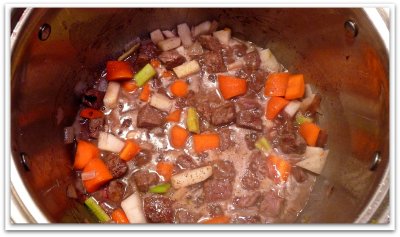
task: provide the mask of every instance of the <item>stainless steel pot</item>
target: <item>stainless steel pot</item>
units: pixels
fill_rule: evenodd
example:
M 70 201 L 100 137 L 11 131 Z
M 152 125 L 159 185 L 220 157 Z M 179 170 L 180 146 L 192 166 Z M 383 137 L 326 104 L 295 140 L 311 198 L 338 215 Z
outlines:
M 29 222 L 61 222 L 67 211 L 78 217 L 81 210 L 66 196 L 66 187 L 71 181 L 72 147 L 63 144 L 63 128 L 71 124 L 78 109 L 79 99 L 76 93 L 77 88 L 96 79 L 108 59 L 120 54 L 124 45 L 137 35 L 142 36 L 157 28 L 168 29 L 183 21 L 193 25 L 208 19 L 214 19 L 220 22 L 220 26 L 230 27 L 238 38 L 252 41 L 261 46 L 270 48 L 280 62 L 291 71 L 304 73 L 306 80 L 323 96 L 321 123 L 328 130 L 330 154 L 323 172 L 319 177 L 307 205 L 296 221 L 300 223 L 367 223 L 378 217 L 378 222 L 388 222 L 389 151 L 389 64 L 387 39 L 382 36 L 382 30 L 387 33 L 388 29 L 376 29 L 375 19 L 364 9 L 341 8 L 299 9 L 282 8 L 254 9 L 245 8 L 207 9 L 184 8 L 168 9 L 29 9 L 23 17 L 21 24 L 17 26 L 18 32 L 13 33 L 11 60 L 11 187 L 15 221 L 22 219 Z

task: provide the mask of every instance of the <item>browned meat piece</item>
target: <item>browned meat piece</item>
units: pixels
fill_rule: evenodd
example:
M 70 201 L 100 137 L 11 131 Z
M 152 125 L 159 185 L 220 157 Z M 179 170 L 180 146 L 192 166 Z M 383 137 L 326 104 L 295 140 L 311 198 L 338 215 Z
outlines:
M 234 142 L 232 140 L 231 136 L 232 130 L 226 127 L 222 127 L 224 128 L 217 129 L 219 130 L 217 131 L 220 137 L 220 148 L 218 148 L 222 151 L 224 151 L 228 149 L 232 146 L 234 146 Z
M 246 54 L 243 58 L 244 59 L 246 68 L 250 69 L 251 70 L 257 70 L 259 68 L 261 60 L 260 59 L 258 52 L 256 50 Z
M 211 117 L 211 123 L 216 126 L 226 125 L 231 123 L 235 121 L 236 114 L 235 111 L 235 107 L 233 103 L 227 103 L 225 104 L 220 106 L 213 110 Z
M 236 171 L 234 165 L 231 161 L 225 160 L 215 160 L 212 165 L 213 169 L 213 178 L 216 179 L 227 179 L 231 181 L 233 181 L 235 177 L 236 173 Z
M 197 165 L 196 163 L 191 156 L 184 154 L 179 156 L 178 155 L 176 162 L 176 168 L 180 170 L 189 169 L 193 169 L 197 167 Z
M 211 216 L 220 216 L 224 215 L 224 211 L 222 207 L 221 206 L 221 205 L 213 203 L 209 204 L 208 205 L 208 210 Z
M 282 112 L 278 114 L 278 115 L 274 122 L 276 123 L 277 135 L 274 139 L 274 144 L 278 144 L 278 148 L 285 154 L 304 154 L 307 145 L 305 141 L 298 133 L 295 128 L 293 119 L 289 117 L 286 113 Z
M 146 217 L 150 222 L 155 223 L 172 223 L 173 221 L 173 211 L 172 207 L 173 201 L 167 197 L 160 195 L 151 195 L 153 196 L 146 197 L 144 200 L 144 212 Z
M 236 104 L 238 109 L 236 110 L 237 112 L 236 123 L 238 127 L 240 127 L 261 131 L 263 127 L 261 118 L 262 114 L 261 106 L 258 103 L 255 99 L 244 98 L 240 98 L 237 102 Z
M 106 189 L 108 199 L 109 199 L 115 203 L 119 203 L 123 200 L 125 192 L 126 185 L 122 182 L 117 180 L 112 180 Z
M 264 71 L 256 71 L 255 73 L 251 74 L 252 75 L 248 78 L 247 79 L 250 92 L 251 91 L 252 91 L 257 94 L 263 90 L 265 83 L 265 81 L 269 73 Z
M 263 199 L 260 204 L 259 209 L 260 212 L 269 217 L 275 217 L 279 215 L 282 208 L 283 207 L 284 199 L 280 197 L 274 192 L 272 190 L 262 195 Z
M 139 67 L 134 69 L 139 70 L 148 63 L 149 63 L 151 59 L 156 58 L 159 54 L 160 52 L 156 45 L 151 41 L 149 40 L 147 41 L 142 41 L 140 46 L 139 49 L 138 55 L 136 61 L 136 66 Z
M 328 138 L 328 133 L 324 130 L 320 130 L 317 140 L 316 145 L 318 147 L 324 148 L 326 146 Z
M 162 126 L 164 124 L 164 120 L 165 116 L 161 111 L 147 104 L 146 105 L 139 109 L 137 117 L 137 127 L 142 128 L 149 128 L 149 129 Z
M 211 120 L 212 113 L 214 109 L 221 105 L 223 102 L 222 100 L 215 91 L 202 91 L 202 90 L 197 93 L 190 93 L 190 91 L 186 102 L 187 106 L 190 106 L 195 107 L 200 116 L 207 121 Z
M 233 49 L 233 53 L 235 56 L 242 57 L 246 54 L 247 48 L 248 47 L 244 44 L 243 44 L 239 43 L 241 44 L 236 44 L 230 47 Z
M 255 205 L 259 200 L 261 196 L 261 193 L 258 191 L 254 192 L 252 192 L 245 196 L 239 197 L 235 197 L 233 200 L 233 205 L 237 208 L 242 208 L 240 209 L 251 207 Z
M 117 154 L 111 153 L 107 155 L 104 160 L 105 163 L 109 169 L 114 179 L 115 178 L 119 178 L 123 176 L 127 172 L 128 168 L 128 167 L 125 161 L 121 160 Z
M 267 160 L 265 156 L 262 152 L 258 151 L 255 151 L 251 153 L 249 159 L 249 167 L 248 167 L 251 172 L 256 174 L 259 178 L 264 177 L 268 174 L 268 169 Z
M 204 184 L 204 197 L 206 202 L 213 202 L 225 200 L 229 199 L 232 195 L 232 191 L 233 189 L 231 181 L 230 181 L 226 179 L 208 179 Z
M 304 169 L 300 168 L 302 167 L 293 166 L 291 169 L 291 175 L 293 175 L 293 176 L 297 182 L 301 183 L 305 181 L 308 177 L 304 170 Z
M 160 60 L 168 70 L 172 70 L 173 68 L 182 64 L 187 60 L 175 50 L 169 50 L 171 51 L 166 51 L 161 53 L 158 58 L 160 59 Z
M 100 109 L 103 105 L 103 99 L 105 94 L 106 93 L 101 91 L 91 88 L 87 90 L 86 91 L 83 96 L 83 104 L 89 107 L 96 109 Z
M 240 216 L 235 216 L 232 221 L 232 223 L 237 224 L 254 224 L 261 223 L 261 218 L 258 216 L 257 215 L 253 216 L 246 216 L 238 215 Z
M 222 55 L 220 52 L 210 51 L 205 53 L 204 53 L 199 61 L 199 62 L 204 69 L 209 73 L 227 72 L 227 69 L 224 63 Z
M 260 180 L 258 179 L 257 175 L 249 170 L 246 170 L 245 174 L 244 175 L 241 180 L 242 187 L 247 190 L 253 190 L 259 188 L 260 184 Z
M 124 128 L 129 128 L 130 127 L 132 123 L 132 119 L 124 119 L 121 125 L 122 130 Z
M 208 35 L 201 35 L 198 39 L 198 41 L 204 49 L 207 49 L 211 51 L 219 52 L 222 50 L 222 46 L 220 42 L 215 37 Z
M 92 139 L 93 138 L 97 139 L 99 135 L 99 132 L 103 129 L 103 125 L 104 119 L 102 118 L 98 118 L 96 119 L 90 119 L 89 124 L 89 135 Z
M 151 151 L 146 149 L 142 149 L 135 157 L 133 160 L 134 164 L 137 166 L 141 166 L 145 165 L 150 162 L 152 158 L 152 154 Z
M 181 210 L 176 211 L 175 216 L 175 221 L 176 223 L 185 224 L 196 223 L 198 219 L 198 215 L 187 210 L 179 209 Z
M 256 142 L 259 137 L 259 134 L 255 133 L 256 132 L 252 132 L 245 135 L 245 141 L 248 149 L 251 150 L 255 149 L 256 148 L 255 145 Z
M 147 192 L 150 186 L 156 185 L 159 181 L 159 176 L 155 173 L 154 172 L 150 172 L 147 170 L 139 170 L 133 174 L 133 178 L 139 191 L 143 192 Z

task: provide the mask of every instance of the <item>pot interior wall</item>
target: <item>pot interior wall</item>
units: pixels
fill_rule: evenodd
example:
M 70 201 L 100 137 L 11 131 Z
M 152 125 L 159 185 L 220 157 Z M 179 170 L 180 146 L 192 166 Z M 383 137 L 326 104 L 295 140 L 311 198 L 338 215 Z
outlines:
M 84 221 L 79 216 L 80 209 L 66 197 L 66 187 L 71 181 L 73 147 L 63 145 L 63 128 L 71 124 L 77 111 L 80 97 L 79 91 L 98 77 L 107 60 L 119 56 L 125 45 L 136 36 L 146 36 L 148 32 L 158 28 L 169 29 L 182 22 L 194 25 L 209 19 L 216 19 L 222 27 L 230 27 L 236 37 L 254 42 L 262 47 L 269 47 L 280 62 L 292 72 L 304 73 L 307 82 L 313 84 L 313 90 L 323 94 L 321 124 L 329 133 L 328 145 L 330 152 L 326 165 L 302 214 L 298 217 L 298 222 L 327 223 L 352 223 L 366 206 L 381 180 L 382 175 L 388 167 L 389 129 L 389 111 L 388 56 L 378 35 L 361 9 L 183 9 L 76 9 L 34 9 L 15 44 L 11 60 L 11 109 L 11 138 L 12 152 L 21 176 L 33 198 L 51 222 L 65 221 L 63 217 L 67 209 L 79 221 Z M 45 42 L 38 39 L 38 30 L 43 23 L 51 25 L 51 35 Z M 352 20 L 358 24 L 358 34 L 354 38 L 344 27 L 346 20 Z M 375 171 L 368 170 L 376 150 L 382 153 L 382 162 Z M 20 153 L 26 153 L 29 171 L 25 170 L 20 161 Z

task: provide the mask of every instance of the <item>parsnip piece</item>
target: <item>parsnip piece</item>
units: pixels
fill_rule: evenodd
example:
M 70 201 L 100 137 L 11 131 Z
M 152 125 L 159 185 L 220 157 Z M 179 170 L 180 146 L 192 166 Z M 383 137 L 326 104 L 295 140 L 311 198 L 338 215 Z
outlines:
M 195 60 L 192 60 L 174 68 L 173 69 L 173 70 L 178 77 L 178 78 L 182 78 L 196 73 L 200 71 L 200 67 L 199 63 Z
M 175 175 L 171 177 L 171 181 L 173 188 L 178 189 L 184 187 L 204 181 L 212 175 L 212 166 L 206 166 L 202 167 L 190 170 L 187 170 L 181 173 Z

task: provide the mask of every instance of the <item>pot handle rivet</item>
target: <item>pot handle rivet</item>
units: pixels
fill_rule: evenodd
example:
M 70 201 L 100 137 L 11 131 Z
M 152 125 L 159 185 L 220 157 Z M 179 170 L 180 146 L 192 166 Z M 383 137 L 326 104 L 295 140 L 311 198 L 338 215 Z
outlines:
M 378 151 L 374 153 L 373 159 L 369 169 L 372 171 L 376 170 L 378 166 L 381 161 L 381 155 L 379 151 Z
M 346 22 L 345 20 L 344 27 L 346 32 L 346 36 L 350 37 L 351 38 L 355 38 L 358 34 L 358 25 L 352 20 L 347 20 Z
M 39 29 L 38 36 L 41 41 L 44 41 L 48 39 L 50 35 L 51 31 L 51 26 L 48 24 L 46 23 L 42 25 Z

